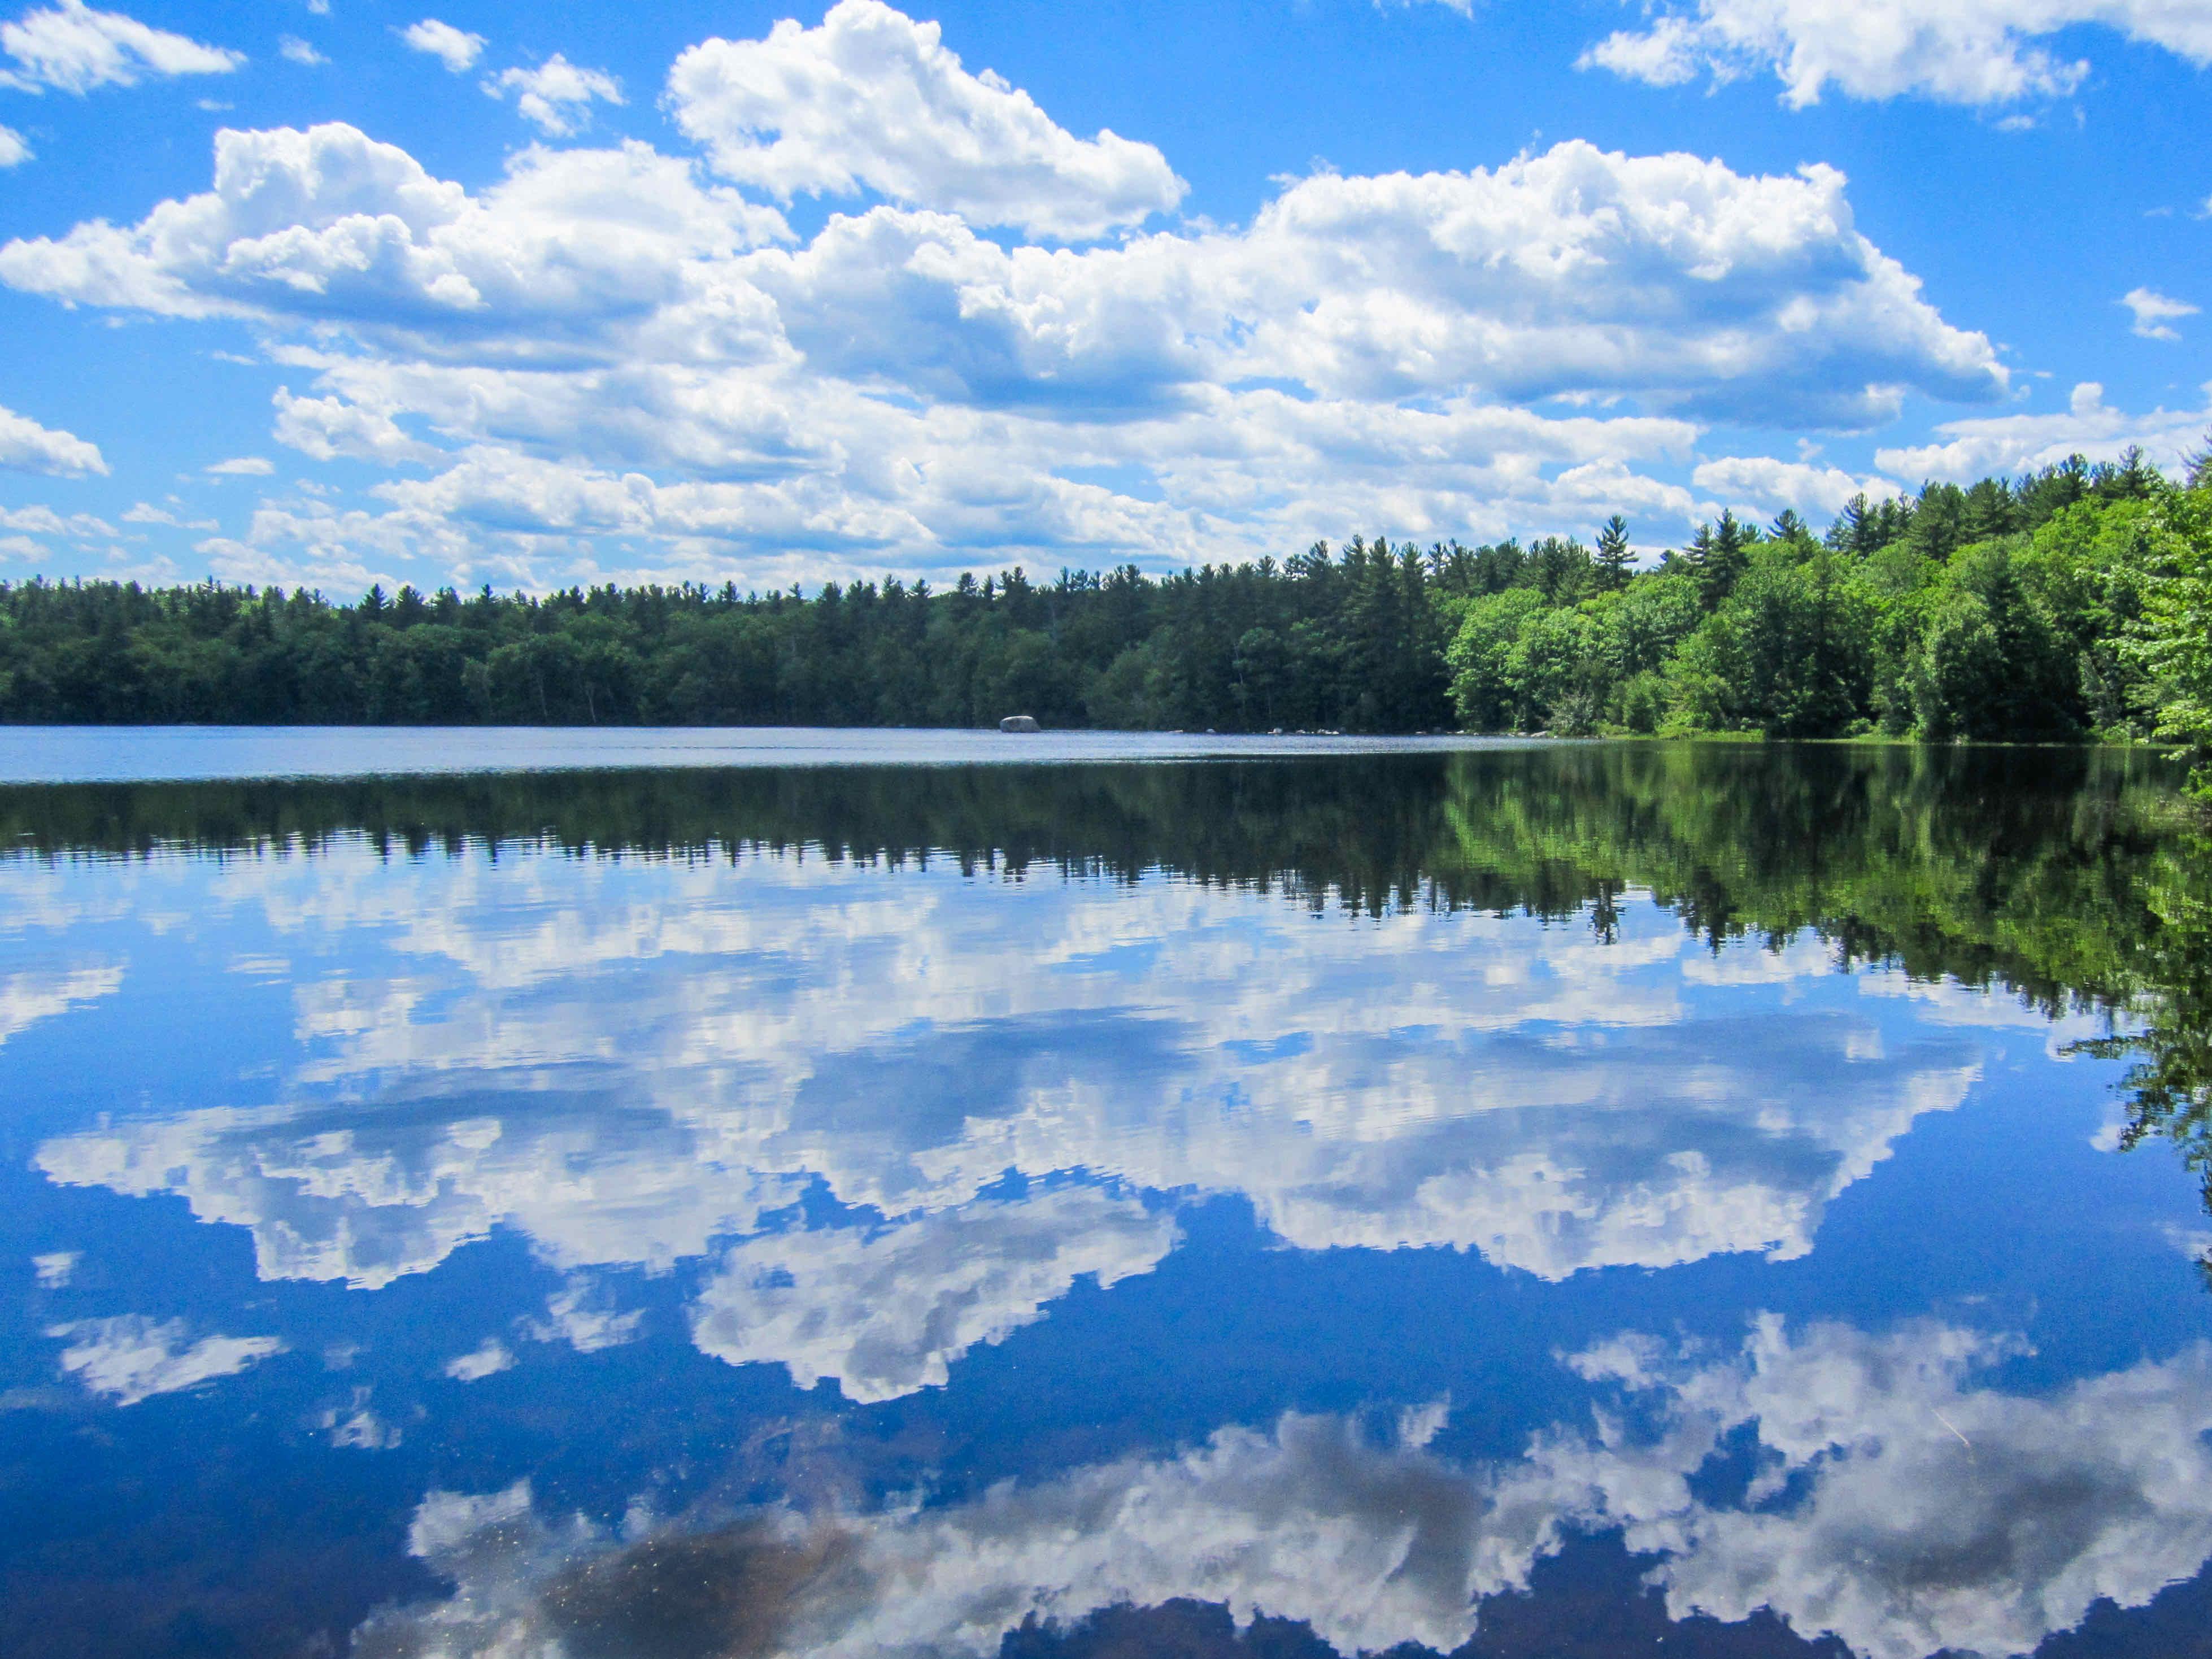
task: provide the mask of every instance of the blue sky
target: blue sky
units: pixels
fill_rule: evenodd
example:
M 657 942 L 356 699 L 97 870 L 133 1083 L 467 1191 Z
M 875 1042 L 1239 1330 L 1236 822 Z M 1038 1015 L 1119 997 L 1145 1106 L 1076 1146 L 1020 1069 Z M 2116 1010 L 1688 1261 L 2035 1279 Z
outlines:
M 1589 532 L 1614 510 L 1653 550 L 1723 508 L 1826 520 L 1846 496 L 2142 445 L 2170 463 L 2212 426 L 2207 283 L 2212 0 L 1498 0 L 1110 7 L 659 5 L 86 4 L 41 0 L 0 21 L 0 574 L 306 583 L 348 595 L 373 580 L 540 588 L 604 580 L 698 580 L 762 588 L 850 576 L 1249 559 L 1358 532 L 1428 540 Z

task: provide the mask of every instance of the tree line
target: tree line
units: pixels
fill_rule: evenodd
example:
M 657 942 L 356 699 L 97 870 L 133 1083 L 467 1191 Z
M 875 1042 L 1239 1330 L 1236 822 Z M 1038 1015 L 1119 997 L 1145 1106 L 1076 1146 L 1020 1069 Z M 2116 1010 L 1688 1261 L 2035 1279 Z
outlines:
M 976 726 L 1021 711 L 1053 726 L 1148 729 L 1547 732 L 1562 735 L 1739 732 L 1802 738 L 1877 733 L 1944 739 L 2160 738 L 2212 745 L 2212 466 L 2172 481 L 2134 453 L 2115 464 L 2072 460 L 2027 475 L 1848 504 L 1822 534 L 1788 511 L 1764 527 L 1727 514 L 1642 570 L 1618 515 L 1589 545 L 1559 536 L 1476 546 L 1370 540 L 1152 578 L 1129 565 L 1035 582 L 1019 568 L 942 587 L 895 578 L 765 594 L 701 585 L 579 587 L 547 595 L 370 591 L 349 605 L 302 589 L 39 580 L 0 586 L 0 719 L 11 722 Z

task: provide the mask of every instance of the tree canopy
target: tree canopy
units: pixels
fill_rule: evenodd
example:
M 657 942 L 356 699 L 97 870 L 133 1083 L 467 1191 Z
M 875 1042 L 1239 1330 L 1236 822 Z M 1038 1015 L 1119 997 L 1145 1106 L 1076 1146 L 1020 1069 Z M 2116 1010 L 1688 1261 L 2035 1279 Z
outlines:
M 1053 726 L 1142 729 L 1743 732 L 1802 738 L 1878 732 L 1943 739 L 2160 738 L 2212 755 L 2212 489 L 2201 465 L 2174 482 L 2135 455 L 2093 467 L 2078 459 L 2019 477 L 1927 485 L 1916 496 L 1850 501 L 1821 536 L 1789 511 L 1762 528 L 1727 513 L 1648 568 L 1636 568 L 1627 521 L 1614 515 L 1590 547 L 1569 538 L 1420 547 L 1384 537 L 1152 579 L 1131 565 L 1036 581 L 1019 568 L 942 587 L 893 578 L 767 594 L 699 586 L 577 588 L 546 595 L 371 591 L 349 605 L 310 591 L 34 580 L 0 586 L 0 718 L 11 722 L 976 726 L 1021 711 Z

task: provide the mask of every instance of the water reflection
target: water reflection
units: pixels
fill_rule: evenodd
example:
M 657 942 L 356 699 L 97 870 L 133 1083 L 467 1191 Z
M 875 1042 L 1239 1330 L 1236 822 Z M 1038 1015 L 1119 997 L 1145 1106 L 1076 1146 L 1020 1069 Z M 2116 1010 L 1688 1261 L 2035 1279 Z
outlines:
M 788 1511 L 705 1534 L 632 1536 L 550 1526 L 534 1511 L 527 1483 L 482 1497 L 434 1492 L 415 1516 L 410 1547 L 459 1584 L 452 1601 L 375 1620 L 366 1652 L 393 1655 L 520 1653 L 589 1624 L 617 1632 L 668 1616 L 663 1574 L 675 1565 L 756 1580 L 743 1605 L 703 1601 L 672 1651 L 857 1654 L 991 1653 L 1011 1627 L 1185 1598 L 1224 1603 L 1237 1619 L 1292 1618 L 1344 1651 L 1376 1651 L 1411 1641 L 1449 1651 L 1475 1634 L 1483 1599 L 1527 1589 L 1538 1559 L 1558 1552 L 1569 1528 L 1623 1528 L 1628 1548 L 1660 1559 L 1651 1577 L 1673 1618 L 1738 1622 L 1768 1610 L 1802 1638 L 1837 1637 L 1869 1659 L 1917 1659 L 1932 1652 L 2027 1653 L 2103 1601 L 2139 1607 L 2212 1554 L 2212 1344 L 2076 1384 L 2046 1400 L 1966 1386 L 2017 1340 L 1923 1321 L 1879 1337 L 1832 1323 L 1794 1333 L 1762 1315 L 1739 1353 L 1683 1354 L 1650 1337 L 1625 1334 L 1565 1362 L 1635 1401 L 1647 1419 L 1636 1431 L 1602 1411 L 1593 1430 L 1559 1425 L 1503 1468 L 1463 1468 L 1428 1449 L 1449 1407 L 1411 1410 L 1382 1441 L 1352 1419 L 1287 1413 L 1267 1429 L 1227 1428 L 1172 1459 L 1122 1459 L 950 1505 L 811 1517 Z
M 2145 763 L 2116 757 L 1639 748 L 1224 765 L 0 790 L 0 1082 L 14 1102 L 24 1310 L 0 1440 L 20 1489 L 79 1482 L 86 1530 L 25 1520 L 0 1567 L 47 1607 L 63 1580 L 127 1583 L 149 1610 L 86 1651 L 343 1645 L 363 1653 L 955 1653 L 1270 1642 L 1506 1651 L 1520 1606 L 1612 1605 L 1620 1625 L 1741 1653 L 1839 1641 L 1866 1659 L 2030 1650 L 2089 1619 L 2157 1618 L 2212 1553 L 2212 1321 L 2184 1279 L 2203 1226 L 2186 1165 L 2204 1159 L 2203 1073 L 2191 1072 L 2204 839 Z M 270 1458 L 317 1496 L 284 1520 L 368 1565 L 282 1607 L 241 1589 L 276 1544 L 217 1534 L 195 1571 L 230 1599 L 155 1589 L 125 1540 L 226 1505 L 268 1510 Z M 234 1474 L 124 1515 L 101 1497 L 122 1474 L 70 1427 L 97 1419 L 159 1467 L 214 1443 Z M 2106 1060 L 2075 1056 L 2103 1035 L 2137 1057 L 2132 1121 Z M 0 1644 L 40 1652 L 38 1618 L 6 1614 Z M 2169 1651 L 2123 1628 L 2111 1652 Z

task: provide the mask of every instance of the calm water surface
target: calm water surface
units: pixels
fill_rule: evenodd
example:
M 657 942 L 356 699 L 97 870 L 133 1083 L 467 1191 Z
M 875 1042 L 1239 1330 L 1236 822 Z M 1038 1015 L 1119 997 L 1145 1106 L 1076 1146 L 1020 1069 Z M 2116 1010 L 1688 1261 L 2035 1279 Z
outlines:
M 1484 1656 L 2212 1654 L 2212 1224 L 2205 1209 L 2212 859 L 2155 762 L 2115 753 L 1628 746 L 1276 754 L 1206 762 L 964 765 L 935 737 L 870 738 L 867 752 L 616 771 L 0 787 L 0 1651 L 13 1656 L 1327 1655 L 1411 1648 Z M 140 734 L 125 775 L 192 775 L 201 761 Z M 389 772 L 374 752 L 276 771 Z

